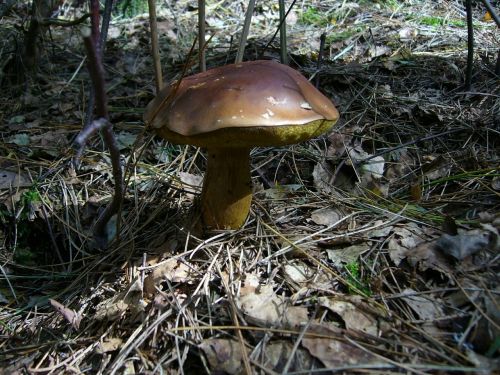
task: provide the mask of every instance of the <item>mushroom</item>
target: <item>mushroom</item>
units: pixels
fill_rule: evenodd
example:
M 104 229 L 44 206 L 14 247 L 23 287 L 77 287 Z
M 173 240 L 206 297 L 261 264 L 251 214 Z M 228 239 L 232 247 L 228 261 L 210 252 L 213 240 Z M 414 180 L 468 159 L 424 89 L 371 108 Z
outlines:
M 160 137 L 177 144 L 188 144 L 207 148 L 207 163 L 201 198 L 201 207 L 203 222 L 206 227 L 220 229 L 237 229 L 243 225 L 248 215 L 252 198 L 252 187 L 249 156 L 252 146 L 278 146 L 297 143 L 317 136 L 329 130 L 337 121 L 339 114 L 334 105 L 296 70 L 273 61 L 254 61 L 228 65 L 190 76 L 163 89 L 147 106 L 144 118 Z

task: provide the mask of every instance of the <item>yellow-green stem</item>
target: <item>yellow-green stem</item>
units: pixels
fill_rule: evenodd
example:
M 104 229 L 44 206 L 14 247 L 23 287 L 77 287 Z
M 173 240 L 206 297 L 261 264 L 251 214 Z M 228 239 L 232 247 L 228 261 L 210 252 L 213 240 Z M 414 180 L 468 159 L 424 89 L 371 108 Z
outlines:
M 250 175 L 249 148 L 210 148 L 207 152 L 207 167 L 204 180 L 202 192 L 202 214 L 205 226 L 210 228 L 219 229 L 237 229 L 243 225 L 248 215 L 252 198 L 252 184 Z

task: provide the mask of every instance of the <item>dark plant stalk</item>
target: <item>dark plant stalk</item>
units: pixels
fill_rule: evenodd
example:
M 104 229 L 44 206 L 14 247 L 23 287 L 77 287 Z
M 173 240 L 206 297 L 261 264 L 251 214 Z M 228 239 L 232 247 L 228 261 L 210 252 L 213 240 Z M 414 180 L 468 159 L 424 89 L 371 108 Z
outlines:
M 199 61 L 199 67 L 201 72 L 206 71 L 206 65 L 205 42 L 205 0 L 198 0 L 198 33 L 199 55 L 198 54 Z
M 100 34 L 99 43 L 101 58 L 102 59 L 104 55 L 104 51 L 108 33 L 109 25 L 111 19 L 111 15 L 113 4 L 113 0 L 106 0 L 105 3 L 104 13 L 103 14 L 101 27 Z
M 90 0 L 91 23 L 91 35 L 94 40 L 93 41 L 95 46 L 99 49 L 98 43 L 99 39 L 99 33 L 100 9 L 99 0 Z
M 468 36 L 467 43 L 468 48 L 467 57 L 467 62 L 465 82 L 465 91 L 470 91 L 472 84 L 472 79 L 474 52 L 474 39 L 473 30 L 472 7 L 472 0 L 466 0 L 466 5 L 467 27 Z
M 245 17 L 244 25 L 239 45 L 236 58 L 234 63 L 238 63 L 242 62 L 248 36 L 252 17 L 255 4 L 255 0 L 249 0 L 247 9 Z
M 155 0 L 148 0 L 149 19 L 150 25 L 151 49 L 153 60 L 155 76 L 156 93 L 159 93 L 163 86 L 163 82 L 161 65 L 159 53 L 159 45 L 157 24 L 156 13 L 156 7 Z
M 24 47 L 22 71 L 24 76 L 22 77 L 26 85 L 26 89 L 28 89 L 28 79 L 32 77 L 37 67 L 40 53 L 43 46 L 41 43 L 40 39 L 49 28 L 43 24 L 43 20 L 49 16 L 56 4 L 46 4 L 41 0 L 32 0 L 31 13 L 28 30 L 24 32 Z
M 90 0 L 90 13 L 92 34 L 95 44 L 99 43 L 98 48 L 101 60 L 103 56 L 106 42 L 111 15 L 113 0 L 106 0 L 104 12 L 102 20 L 101 32 L 99 32 L 99 23 L 100 15 L 99 0 Z M 86 113 L 85 112 L 84 126 L 88 126 L 92 122 L 95 102 L 95 95 L 92 86 L 89 91 Z
M 105 91 L 104 76 L 104 70 L 94 34 L 90 34 L 83 32 L 84 43 L 88 60 L 88 67 L 93 87 L 95 92 L 96 102 L 96 117 L 100 117 L 108 119 L 107 100 L 107 96 Z
M 285 22 L 286 19 L 288 15 L 292 9 L 297 0 L 293 0 L 293 1 L 285 15 L 283 19 L 281 20 L 279 25 L 269 42 L 266 44 L 261 53 L 261 57 L 262 56 L 274 40 L 281 29 L 282 23 Z
M 288 65 L 287 45 L 286 26 L 285 5 L 285 1 L 283 0 L 279 0 L 279 5 L 280 29 L 280 59 L 282 64 Z
M 316 73 L 315 84 L 316 88 L 320 87 L 319 86 L 320 78 L 320 72 L 323 59 L 325 42 L 326 42 L 326 33 L 322 33 L 320 37 L 320 45 L 318 54 L 317 69 Z
M 110 152 L 110 156 L 115 184 L 114 194 L 111 202 L 102 213 L 97 220 L 94 226 L 94 237 L 96 244 L 99 248 L 106 248 L 108 241 L 106 227 L 112 216 L 119 212 L 123 197 L 123 179 L 121 166 L 119 149 L 113 132 L 113 128 L 109 120 L 107 105 L 107 97 L 105 89 L 104 72 L 100 54 L 95 42 L 95 37 L 87 31 L 83 36 L 88 59 L 88 66 L 96 101 L 96 119 L 83 129 L 75 141 L 80 147 L 76 155 L 81 155 L 83 149 L 89 137 L 99 131 L 101 132 L 103 139 Z

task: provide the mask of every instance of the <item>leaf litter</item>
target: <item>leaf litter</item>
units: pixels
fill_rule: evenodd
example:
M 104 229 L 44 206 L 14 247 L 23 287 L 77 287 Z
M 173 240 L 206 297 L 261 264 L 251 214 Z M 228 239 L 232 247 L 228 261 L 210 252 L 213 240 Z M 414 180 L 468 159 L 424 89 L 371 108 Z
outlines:
M 115 243 L 104 253 L 95 253 L 89 244 L 92 223 L 111 196 L 113 184 L 109 158 L 98 136 L 91 140 L 78 170 L 71 169 L 71 143 L 85 116 L 87 77 L 82 65 L 80 33 L 68 33 L 69 28 L 51 27 L 51 43 L 63 46 L 43 55 L 35 83 L 26 90 L 16 88 L 10 71 L 2 66 L 2 133 L 0 203 L 1 279 L 1 367 L 8 373 L 89 371 L 98 368 L 101 373 L 217 373 L 242 373 L 247 358 L 254 373 L 323 371 L 408 373 L 466 371 L 491 374 L 499 369 L 498 248 L 498 77 L 493 76 L 499 34 L 493 23 L 485 21 L 479 1 L 474 9 L 476 47 L 473 91 L 464 92 L 466 36 L 463 5 L 455 2 L 408 1 L 391 8 L 390 2 L 304 2 L 295 5 L 290 14 L 288 47 L 296 68 L 308 77 L 318 77 L 320 90 L 335 102 L 342 115 L 334 132 L 302 145 L 252 151 L 252 180 L 262 188 L 255 196 L 249 221 L 239 231 L 202 234 L 195 228 L 191 207 L 197 204 L 205 162 L 204 152 L 189 146 L 174 146 L 147 134 L 143 137 L 142 111 L 152 96 L 147 20 L 142 14 L 130 20 L 115 18 L 106 50 L 111 114 L 129 179 Z M 179 78 L 196 29 L 197 9 L 190 2 L 178 1 L 159 8 L 160 43 L 168 80 Z M 214 37 L 206 49 L 210 68 L 232 61 L 246 2 L 220 2 L 207 5 L 207 32 Z M 277 4 L 263 2 L 256 7 L 249 49 L 268 58 L 279 58 L 274 44 L 262 51 L 277 26 Z M 27 18 L 27 9 L 17 3 L 0 28 L 5 43 L 13 38 L 18 20 Z M 322 68 L 317 72 L 317 47 L 322 33 L 327 33 Z M 10 47 L 0 51 L 7 62 Z M 454 223 L 454 232 L 447 227 L 447 217 Z M 70 5 L 61 17 L 72 17 Z M 51 308 L 47 296 L 58 302 Z

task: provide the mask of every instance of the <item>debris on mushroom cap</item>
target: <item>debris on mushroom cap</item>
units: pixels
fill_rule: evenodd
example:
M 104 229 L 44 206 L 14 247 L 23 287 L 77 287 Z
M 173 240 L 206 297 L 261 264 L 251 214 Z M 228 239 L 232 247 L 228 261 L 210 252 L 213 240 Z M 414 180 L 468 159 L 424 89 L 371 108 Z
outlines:
M 285 127 L 312 124 L 304 128 L 301 135 L 288 131 L 292 136 L 286 143 L 292 143 L 306 138 L 304 135 L 309 134 L 308 138 L 319 134 L 327 130 L 335 123 L 339 115 L 335 106 L 297 71 L 287 66 L 271 61 L 254 61 L 224 66 L 191 76 L 183 78 L 172 98 L 166 99 L 175 87 L 176 82 L 162 90 L 158 96 L 148 105 L 144 118 L 160 135 L 177 143 L 191 143 L 182 137 L 199 139 L 204 138 L 207 133 L 216 132 L 228 137 L 228 142 L 232 139 L 230 128 L 258 128 L 250 134 L 275 132 L 268 127 Z

